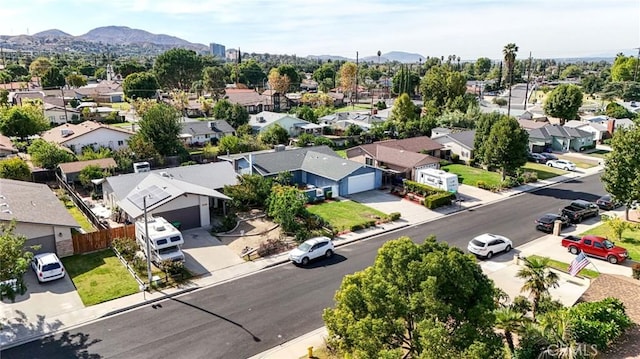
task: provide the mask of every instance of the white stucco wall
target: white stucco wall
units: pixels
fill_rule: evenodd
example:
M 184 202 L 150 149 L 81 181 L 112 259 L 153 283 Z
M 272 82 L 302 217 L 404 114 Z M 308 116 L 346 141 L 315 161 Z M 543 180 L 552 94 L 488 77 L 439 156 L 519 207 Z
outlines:
M 107 147 L 116 150 L 127 147 L 127 141 L 131 136 L 131 134 L 106 128 L 101 128 L 78 137 L 64 142 L 63 145 L 67 147 L 75 146 L 75 152 L 80 155 L 82 147 L 89 145 Z

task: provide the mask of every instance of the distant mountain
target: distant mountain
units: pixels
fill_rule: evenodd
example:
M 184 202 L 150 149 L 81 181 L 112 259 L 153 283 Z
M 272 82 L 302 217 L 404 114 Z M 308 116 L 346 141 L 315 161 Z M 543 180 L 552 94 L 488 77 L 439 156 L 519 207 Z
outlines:
M 356 60 L 340 56 L 330 55 L 310 55 L 306 58 L 312 59 L 316 59 L 324 61 L 332 60 L 330 61 L 354 61 Z
M 382 63 L 388 62 L 413 63 L 419 62 L 420 59 L 424 60 L 426 58 L 420 54 L 414 53 L 410 53 L 399 51 L 392 51 L 381 55 L 379 60 L 377 55 L 372 56 L 360 57 L 358 60 L 361 62 L 372 62 L 376 63 L 379 61 Z M 348 58 L 340 56 L 328 55 L 310 55 L 306 58 L 314 59 L 318 59 L 324 61 L 330 60 L 334 61 L 338 60 L 343 61 L 350 61 L 354 62 L 357 60 L 354 58 Z
M 31 35 L 34 37 L 72 37 L 72 35 L 57 29 L 49 29 L 51 30 L 47 30 Z
M 194 44 L 185 40 L 172 36 L 161 34 L 153 34 L 144 30 L 134 29 L 123 26 L 107 26 L 93 29 L 77 38 L 93 42 L 128 44 L 143 44 L 145 43 L 161 45 L 171 45 L 178 46 L 208 48 L 207 46 L 200 44 Z

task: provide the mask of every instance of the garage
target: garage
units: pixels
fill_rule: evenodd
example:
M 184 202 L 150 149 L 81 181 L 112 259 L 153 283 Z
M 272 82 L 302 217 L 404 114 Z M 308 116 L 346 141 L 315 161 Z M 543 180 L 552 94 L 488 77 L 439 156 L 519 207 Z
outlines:
M 36 253 L 57 253 L 56 249 L 55 238 L 52 234 L 51 236 L 46 236 L 35 238 L 28 239 L 25 244 L 27 246 L 39 246 L 38 250 L 31 250 Z
M 375 189 L 375 173 L 370 173 L 354 176 L 348 177 L 348 189 L 347 193 L 352 194 L 366 191 L 370 190 Z

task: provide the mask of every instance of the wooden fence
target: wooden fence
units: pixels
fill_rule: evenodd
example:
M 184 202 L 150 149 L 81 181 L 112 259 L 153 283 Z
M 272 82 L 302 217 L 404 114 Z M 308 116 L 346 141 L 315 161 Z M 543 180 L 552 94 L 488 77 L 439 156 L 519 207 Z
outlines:
M 131 224 L 122 227 L 112 228 L 102 230 L 83 234 L 76 233 L 72 234 L 74 254 L 80 254 L 108 248 L 113 240 L 114 238 L 128 237 L 135 240 L 135 224 Z

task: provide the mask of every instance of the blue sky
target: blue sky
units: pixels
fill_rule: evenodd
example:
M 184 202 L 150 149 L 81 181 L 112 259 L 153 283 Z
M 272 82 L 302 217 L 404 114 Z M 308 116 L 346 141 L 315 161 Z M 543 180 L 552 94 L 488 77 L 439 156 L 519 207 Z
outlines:
M 205 43 L 216 42 L 231 48 L 239 47 L 245 52 L 295 54 L 299 56 L 329 54 L 354 58 L 357 50 L 361 56 L 371 56 L 377 52 L 402 51 L 418 53 L 424 56 L 458 55 L 463 59 L 475 59 L 482 56 L 499 59 L 504 45 L 514 41 L 519 47 L 518 57 L 527 57 L 530 50 L 536 58 L 599 55 L 615 56 L 618 52 L 640 46 L 640 0 L 345 0 L 39 0 L 15 1 L 7 8 L 4 0 L 0 8 L 0 34 L 11 35 L 30 33 L 56 28 L 74 35 L 81 35 L 98 26 L 118 25 L 176 36 L 192 42 Z

